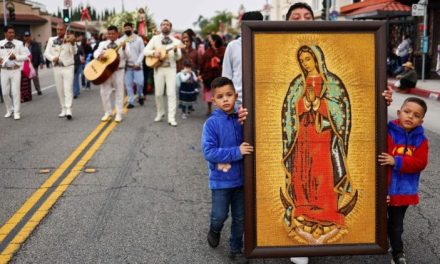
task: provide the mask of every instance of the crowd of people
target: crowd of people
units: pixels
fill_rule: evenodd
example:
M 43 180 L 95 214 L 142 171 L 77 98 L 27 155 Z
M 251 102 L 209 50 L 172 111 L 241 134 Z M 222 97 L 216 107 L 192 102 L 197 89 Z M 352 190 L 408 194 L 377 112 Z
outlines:
M 104 114 L 100 121 L 107 122 L 114 118 L 115 122 L 122 122 L 123 96 L 127 93 L 129 109 L 135 107 L 136 93 L 139 105 L 143 105 L 149 78 L 153 74 L 156 111 L 154 122 L 159 122 L 166 118 L 169 125 L 176 128 L 176 112 L 179 107 L 182 112 L 182 119 L 188 118 L 193 111 L 198 92 L 207 104 L 208 118 L 204 125 L 202 135 L 202 148 L 204 157 L 209 163 L 209 184 L 212 194 L 212 209 L 207 239 L 209 246 L 216 248 L 219 244 L 222 229 L 230 211 L 232 217 L 229 258 L 236 263 L 248 263 L 243 255 L 244 201 L 242 157 L 253 153 L 253 147 L 243 141 L 241 124 L 246 120 L 247 110 L 242 107 L 242 45 L 240 37 L 226 45 L 222 36 L 213 33 L 204 42 L 190 29 L 184 31 L 179 39 L 172 35 L 172 22 L 166 19 L 160 23 L 160 33 L 146 41 L 138 35 L 131 22 L 124 23 L 124 33 L 121 37 L 116 26 L 109 26 L 104 37 L 92 45 L 81 35 L 76 37 L 67 32 L 65 23 L 56 26 L 57 35 L 49 39 L 43 54 L 28 32 L 24 37 L 24 43 L 15 39 L 15 32 L 12 26 L 4 27 L 5 39 L 0 41 L 1 85 L 6 108 L 6 118 L 12 117 L 16 120 L 21 119 L 20 102 L 30 95 L 19 91 L 27 81 L 26 91 L 30 91 L 30 79 L 32 79 L 37 93 L 42 94 L 38 79 L 38 69 L 46 59 L 51 62 L 60 106 L 59 118 L 73 119 L 73 100 L 80 95 L 80 83 L 85 87 L 90 87 L 88 80 L 83 79 L 86 66 L 93 59 L 100 61 L 110 59 L 107 50 L 112 49 L 119 55 L 119 63 L 110 76 L 99 84 Z M 415 133 L 414 142 L 410 142 L 414 155 L 409 157 L 406 146 L 404 152 L 396 152 L 396 147 L 380 155 L 379 162 L 394 169 L 389 179 L 389 236 L 394 263 L 407 263 L 403 252 L 402 229 L 404 215 L 408 205 L 418 204 L 417 185 L 419 175 L 427 163 L 427 142 L 421 127 L 427 108 L 423 100 L 411 98 L 405 101 L 398 113 L 399 119 L 389 124 L 389 147 L 398 144 L 410 133 Z M 294 3 L 285 15 L 287 21 L 310 21 L 315 19 L 311 7 L 304 3 Z M 414 80 L 413 68 L 411 62 L 402 62 L 405 72 L 399 79 L 401 87 L 406 85 L 404 76 L 409 75 Z M 256 11 L 243 14 L 242 21 L 263 20 L 262 14 Z M 412 180 L 403 182 L 399 180 L 398 172 L 407 173 Z M 112 116 L 111 96 L 114 90 L 116 115 Z M 25 74 L 23 69 L 26 62 L 34 69 L 32 74 Z M 308 258 L 290 258 L 293 263 L 308 263 Z M 312 58 L 312 50 L 305 50 L 304 54 Z M 383 95 L 391 103 L 391 92 Z M 399 193 L 401 184 L 409 192 Z M 401 52 L 402 61 L 407 61 L 406 54 Z M 144 58 L 150 58 L 151 65 L 146 65 Z M 167 100 L 167 112 L 164 103 L 165 95 Z M 303 75 L 307 77 L 314 72 L 307 72 Z M 307 218 L 307 211 L 300 216 Z M 212 103 L 218 108 L 213 110 Z

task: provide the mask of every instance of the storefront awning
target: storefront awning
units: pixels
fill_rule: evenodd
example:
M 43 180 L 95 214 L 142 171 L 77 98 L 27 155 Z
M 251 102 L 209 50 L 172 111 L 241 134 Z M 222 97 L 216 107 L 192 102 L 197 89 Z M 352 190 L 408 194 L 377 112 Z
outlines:
M 79 23 L 71 22 L 70 25 L 70 29 L 73 31 L 83 31 L 85 30 L 85 26 Z M 63 23 L 63 20 L 60 18 L 56 17 L 52 17 L 50 18 L 51 20 L 52 26 L 56 27 L 57 24 L 62 23 Z
M 411 14 L 411 7 L 400 3 L 393 0 L 367 0 L 365 1 L 341 7 L 341 14 L 345 14 L 346 18 L 353 19 L 383 19 L 395 17 L 410 16 Z
M 18 25 L 29 24 L 43 24 L 47 22 L 47 20 L 41 16 L 24 14 L 16 14 L 16 19 L 13 21 L 12 22 L 8 20 L 8 24 Z M 3 19 L 1 19 L 0 24 L 3 24 Z M 0 14 L 0 17 L 3 18 L 3 14 Z

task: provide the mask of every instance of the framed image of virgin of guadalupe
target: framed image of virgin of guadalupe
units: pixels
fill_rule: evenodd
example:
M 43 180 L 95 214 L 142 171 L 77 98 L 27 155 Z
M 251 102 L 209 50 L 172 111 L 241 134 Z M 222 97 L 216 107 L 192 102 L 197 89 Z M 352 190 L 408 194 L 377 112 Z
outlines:
M 244 140 L 255 147 L 255 152 L 244 159 L 245 177 L 245 254 L 249 257 L 282 257 L 385 253 L 387 249 L 386 224 L 386 170 L 376 162 L 378 154 L 386 151 L 386 104 L 382 94 L 386 87 L 386 24 L 382 22 L 244 22 L 242 26 L 243 56 L 243 85 L 244 105 L 249 113 L 244 125 Z

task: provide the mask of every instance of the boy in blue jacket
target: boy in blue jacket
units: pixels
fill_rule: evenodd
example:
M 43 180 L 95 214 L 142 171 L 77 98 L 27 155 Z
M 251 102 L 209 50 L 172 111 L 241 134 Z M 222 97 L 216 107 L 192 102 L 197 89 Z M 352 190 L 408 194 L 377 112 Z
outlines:
M 388 153 L 382 153 L 379 157 L 379 162 L 383 165 L 388 165 L 387 181 L 388 187 L 388 235 L 392 250 L 393 259 L 391 263 L 400 264 L 406 264 L 407 262 L 403 249 L 402 232 L 403 234 L 403 222 L 406 211 L 409 205 L 415 205 L 419 203 L 418 187 L 421 170 L 424 170 L 428 162 L 428 141 L 424 134 L 422 123 L 427 110 L 427 105 L 423 100 L 415 97 L 410 97 L 406 99 L 398 112 L 398 119 L 389 122 L 387 139 L 388 149 Z
M 212 81 L 211 85 L 212 101 L 218 107 L 207 120 L 203 127 L 201 144 L 203 153 L 205 158 L 208 162 L 209 176 L 209 184 L 212 194 L 212 207 L 210 224 L 210 228 L 207 239 L 209 244 L 212 248 L 216 248 L 219 243 L 221 231 L 228 216 L 230 206 L 232 217 L 230 243 L 230 259 L 237 263 L 248 263 L 242 254 L 244 223 L 244 207 L 243 168 L 242 161 L 243 155 L 251 154 L 253 151 L 253 147 L 243 141 L 242 128 L 234 108 L 235 102 L 238 96 L 231 80 L 224 77 L 218 77 Z

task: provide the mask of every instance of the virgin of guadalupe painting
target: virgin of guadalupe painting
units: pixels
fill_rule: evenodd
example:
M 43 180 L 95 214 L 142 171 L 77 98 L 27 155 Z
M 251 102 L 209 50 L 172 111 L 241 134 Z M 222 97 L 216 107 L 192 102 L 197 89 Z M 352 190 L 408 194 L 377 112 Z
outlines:
M 377 155 L 386 149 L 386 128 L 387 118 L 385 101 L 381 95 L 386 86 L 386 23 L 380 22 L 275 22 L 260 22 L 251 21 L 242 23 L 243 55 L 243 103 L 248 112 L 244 126 L 244 140 L 254 146 L 254 154 L 244 158 L 245 192 L 245 255 L 251 258 L 372 254 L 385 253 L 388 247 L 386 230 L 386 170 L 377 163 Z
M 356 205 L 357 193 L 351 182 L 346 163 L 351 127 L 351 109 L 349 96 L 342 80 L 335 74 L 330 71 L 326 66 L 324 53 L 319 46 L 301 46 L 297 52 L 297 61 L 302 71 L 291 81 L 282 106 L 281 119 L 283 150 L 282 164 L 286 177 L 286 184 L 284 190 L 280 187 L 280 199 L 285 209 L 284 216 L 284 223 L 290 237 L 300 243 L 309 244 L 319 244 L 336 241 L 347 232 L 344 219 Z

